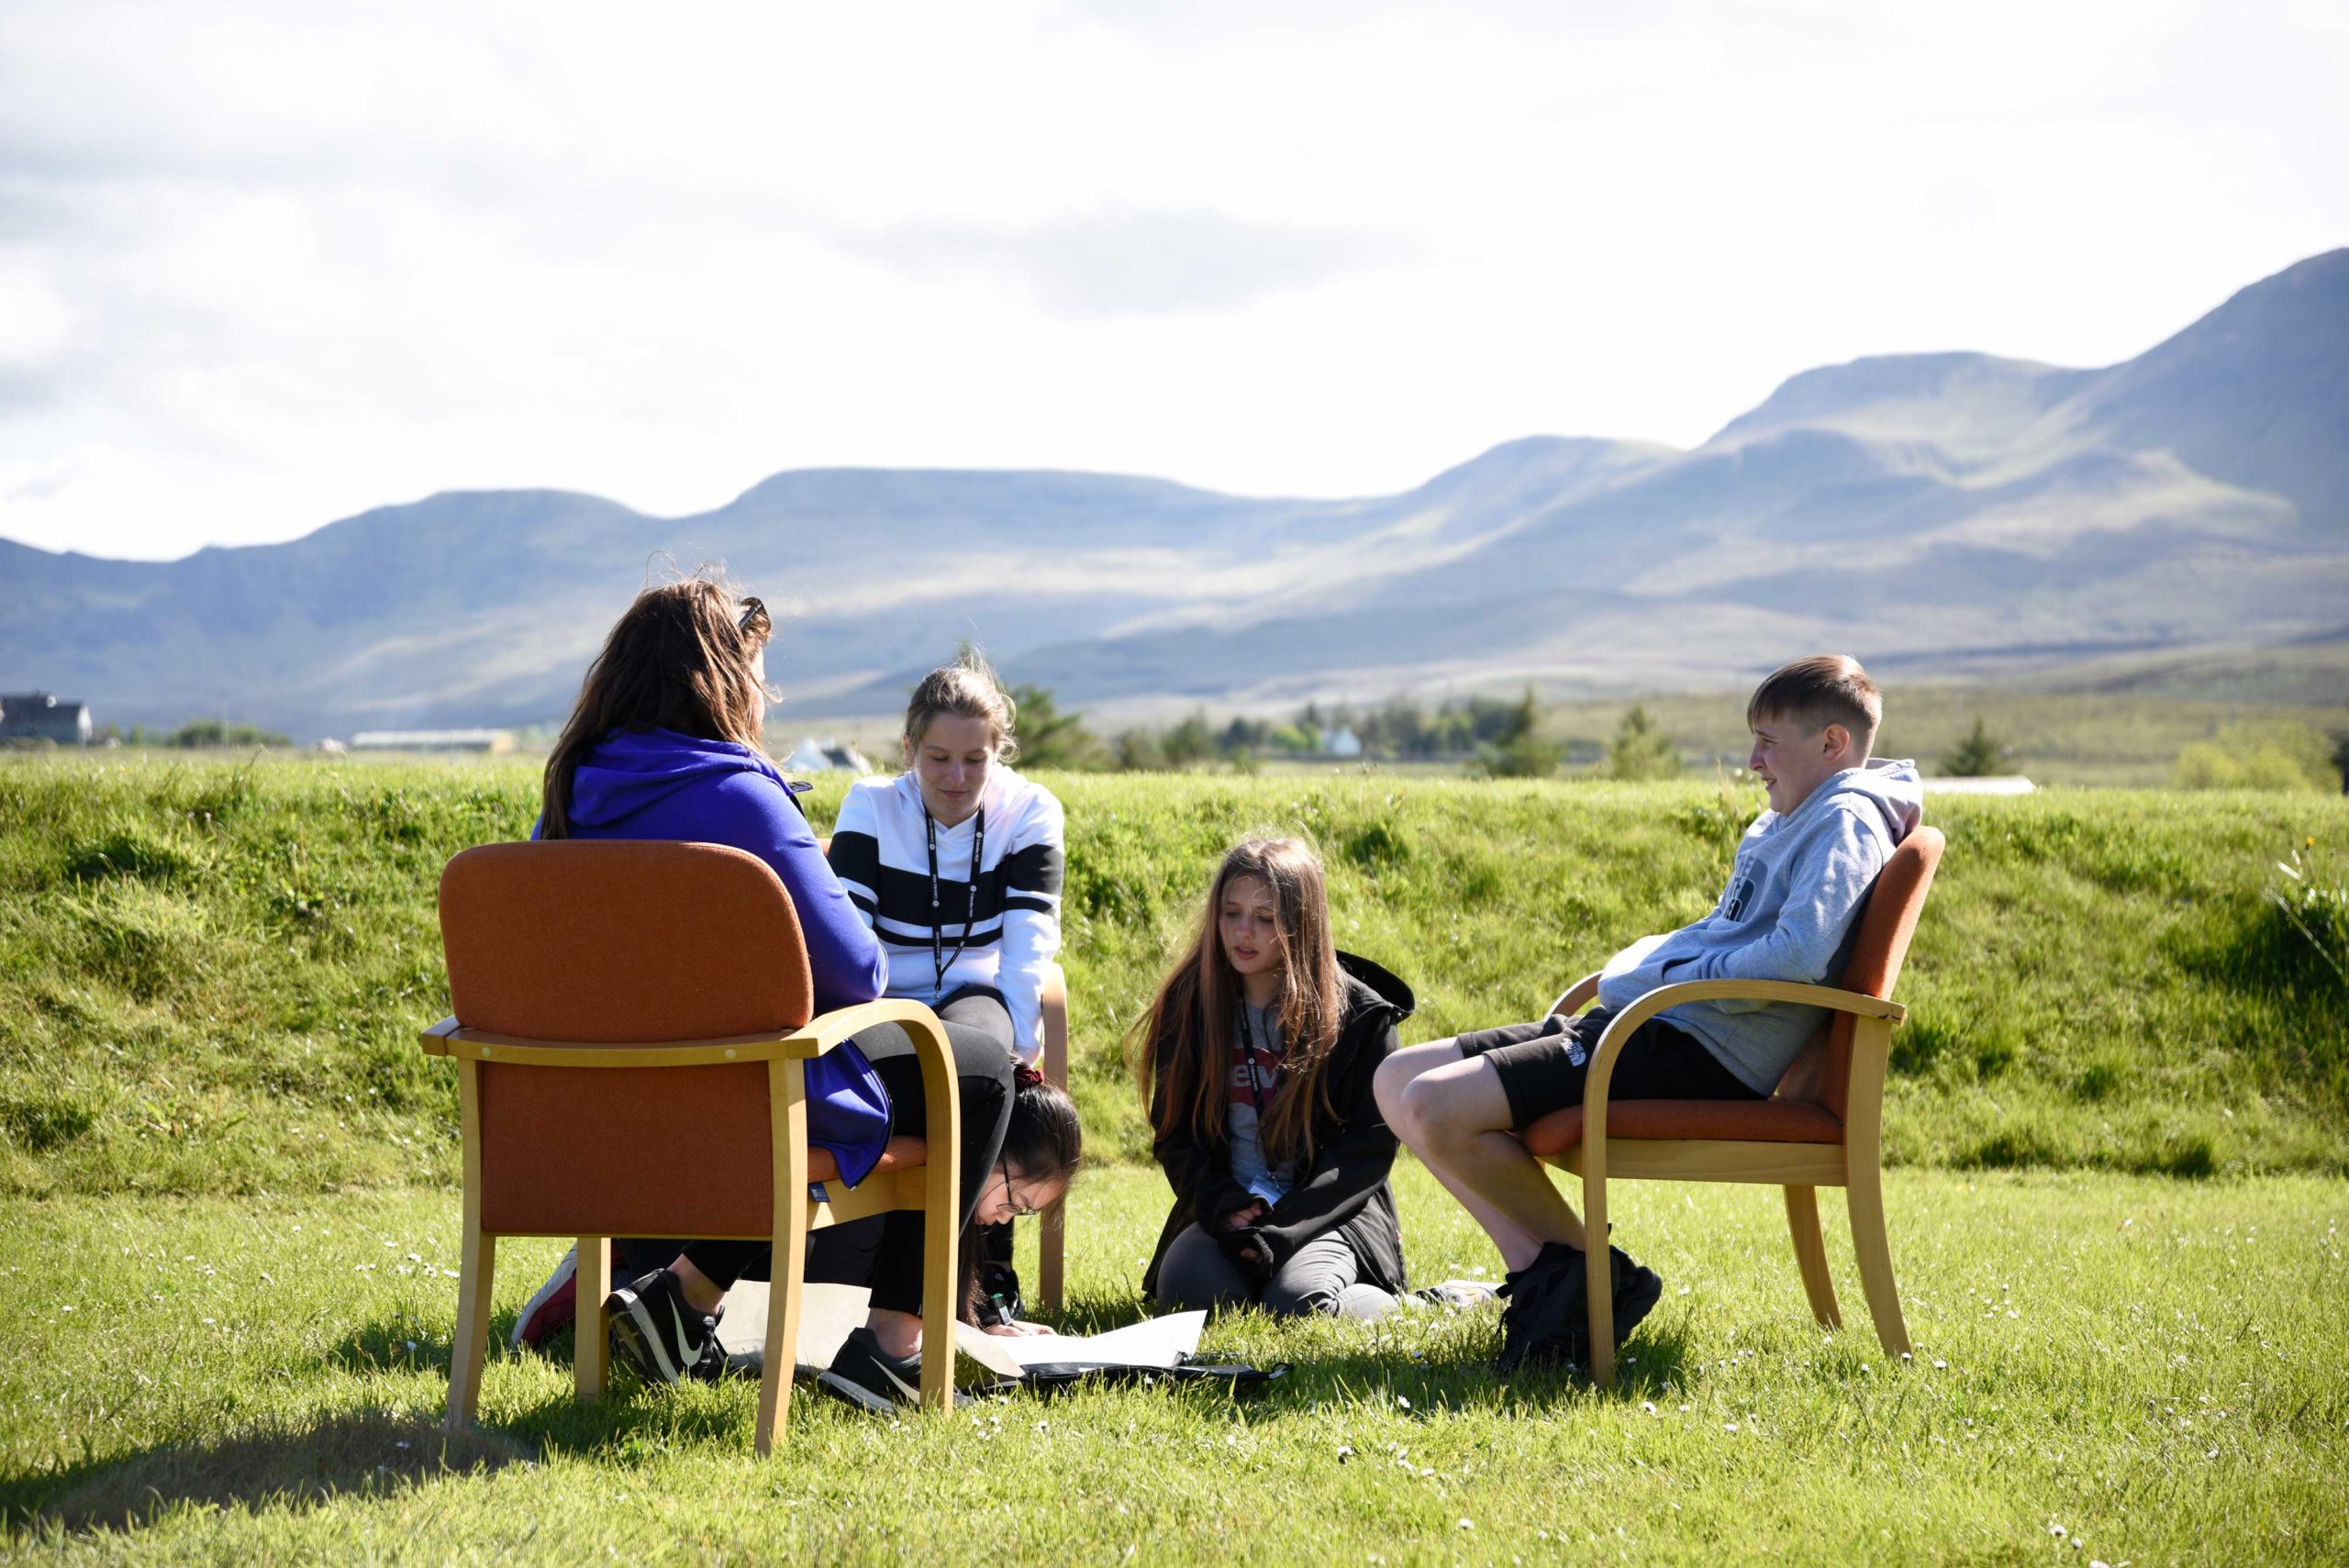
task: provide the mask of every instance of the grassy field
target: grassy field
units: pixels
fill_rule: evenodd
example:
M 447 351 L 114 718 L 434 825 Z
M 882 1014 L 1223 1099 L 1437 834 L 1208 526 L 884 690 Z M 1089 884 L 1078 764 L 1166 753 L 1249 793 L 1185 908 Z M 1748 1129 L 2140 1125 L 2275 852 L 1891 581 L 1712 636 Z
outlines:
M 58 762 L 0 766 L 0 1192 L 288 1193 L 454 1178 L 451 1070 L 419 1054 L 414 1034 L 447 1006 L 433 901 L 439 867 L 462 846 L 527 833 L 536 799 L 531 765 L 350 766 L 267 761 L 253 764 Z M 1897 1162 L 1962 1168 L 2079 1168 L 2179 1173 L 2349 1171 L 2349 991 L 2338 971 L 2349 924 L 2336 897 L 2312 942 L 2269 897 L 2295 851 L 2334 889 L 2349 877 L 2349 801 L 2319 796 L 2188 796 L 2101 791 L 1932 803 L 1952 844 L 1900 990 L 1914 1018 L 1898 1034 L 1887 1137 Z M 1122 1068 L 1122 1040 L 1227 843 L 1256 826 L 1310 833 L 1330 861 L 1338 940 L 1403 974 L 1420 999 L 1407 1041 L 1537 1015 L 1567 982 L 1637 935 L 1694 919 L 1710 906 L 1755 799 L 1712 784 L 1633 785 L 1393 780 L 1358 777 L 1057 777 L 1071 822 L 1065 920 L 1077 1089 L 1096 1150 L 1130 1160 L 1147 1152 Z M 813 797 L 822 818 L 838 785 Z
M 1415 1314 L 1375 1326 L 1223 1319 L 1207 1349 L 1293 1370 L 1267 1393 L 1236 1403 L 1194 1390 L 1092 1391 L 892 1424 L 802 1396 L 775 1464 L 750 1455 L 753 1385 L 621 1393 L 597 1410 L 574 1407 L 562 1360 L 494 1358 L 484 1392 L 484 1433 L 445 1448 L 438 1430 L 454 1303 L 455 1201 L 438 1187 L 292 1199 L 66 1197 L 12 1207 L 2 1223 L 17 1306 L 0 1324 L 0 1553 L 77 1561 L 882 1560 L 1195 1562 L 2337 1562 L 2349 1546 L 2340 1500 L 2349 1488 L 2347 1186 L 2308 1176 L 2195 1183 L 2137 1176 L 1896 1173 L 1887 1195 L 1917 1358 L 1887 1362 L 1864 1327 L 1822 1335 L 1805 1312 L 1773 1193 L 1759 1189 L 1624 1188 L 1617 1230 L 1666 1273 L 1667 1293 L 1609 1396 L 1553 1374 L 1497 1385 L 1483 1369 L 1497 1334 L 1491 1315 Z M 1087 1179 L 1074 1199 L 1073 1322 L 1132 1317 L 1137 1258 L 1166 1200 L 1155 1173 L 1120 1167 Z M 1413 1266 L 1428 1278 L 1493 1267 L 1492 1254 L 1415 1166 L 1400 1179 Z M 498 1268 L 499 1335 L 556 1248 L 510 1242 Z M 1831 1251 L 1848 1311 L 1864 1317 L 1833 1219 Z
M 1226 1319 L 1209 1349 L 1295 1370 L 1263 1398 L 1235 1405 L 1194 1392 L 1095 1392 L 893 1427 L 803 1400 L 781 1465 L 750 1460 L 748 1386 L 624 1395 L 599 1411 L 573 1409 L 561 1363 L 495 1360 L 483 1435 L 445 1450 L 431 1424 L 445 1389 L 456 1238 L 452 1085 L 414 1035 L 446 1007 L 432 886 L 455 849 L 526 831 L 536 788 L 531 767 L 60 761 L 0 765 L 0 1231 L 17 1309 L 0 1318 L 0 1556 L 85 1559 L 894 1557 L 922 1550 L 1036 1560 L 1553 1561 L 2340 1562 L 2349 1459 L 2349 1000 L 2338 889 L 2349 862 L 2349 806 L 2337 799 L 2093 792 L 1932 803 L 1952 847 L 1909 964 L 1887 1122 L 1894 1246 L 1919 1356 L 1888 1363 L 1868 1333 L 1836 1220 L 1827 1229 L 1853 1331 L 1824 1336 L 1808 1321 L 1772 1193 L 1629 1187 L 1618 1199 L 1620 1236 L 1669 1279 L 1616 1395 L 1553 1377 L 1494 1385 L 1490 1317 L 1416 1316 L 1375 1328 Z M 1625 940 L 1703 912 L 1755 801 L 1714 786 L 1504 784 L 1360 777 L 1054 778 L 1072 822 L 1066 920 L 1080 1095 L 1099 1167 L 1074 1197 L 1073 1327 L 1124 1320 L 1165 1198 L 1120 1076 L 1120 1040 L 1225 842 L 1255 826 L 1310 832 L 1329 858 L 1341 943 L 1393 966 L 1419 990 L 1407 1041 L 1527 1015 Z M 1415 1166 L 1400 1171 L 1410 1266 L 1424 1280 L 1494 1270 L 1491 1251 Z M 509 1315 L 559 1248 L 510 1243 L 496 1282 Z M 2313 881 L 2290 884 L 2275 865 L 2297 853 Z

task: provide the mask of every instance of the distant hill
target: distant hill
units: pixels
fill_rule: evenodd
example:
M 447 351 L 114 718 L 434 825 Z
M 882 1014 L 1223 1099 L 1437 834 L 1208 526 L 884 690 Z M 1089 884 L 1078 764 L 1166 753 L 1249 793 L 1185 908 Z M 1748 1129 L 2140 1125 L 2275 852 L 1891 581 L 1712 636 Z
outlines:
M 2349 603 L 2349 249 L 2316 257 L 2250 287 L 2137 360 L 2084 371 L 1961 353 L 1874 358 L 1801 373 L 1698 448 L 1542 437 L 1507 443 L 1401 495 L 1338 502 L 1236 497 L 1152 479 L 1056 473 L 826 470 L 778 473 L 717 511 L 668 520 L 566 492 L 453 493 L 342 520 L 288 544 L 203 551 L 168 564 L 107 561 L 0 542 L 0 690 L 35 685 L 89 701 L 102 722 L 167 724 L 215 710 L 306 737 L 370 728 L 555 720 L 612 616 L 660 561 L 723 560 L 745 585 L 793 608 L 770 663 L 797 715 L 887 710 L 913 674 L 973 637 L 1015 678 L 1056 686 L 1065 704 L 1184 700 L 1237 703 L 1540 680 L 1553 686 L 1721 685 L 1796 653 L 1837 646 L 1902 672 L 2045 672 L 2067 663 L 2343 637 Z

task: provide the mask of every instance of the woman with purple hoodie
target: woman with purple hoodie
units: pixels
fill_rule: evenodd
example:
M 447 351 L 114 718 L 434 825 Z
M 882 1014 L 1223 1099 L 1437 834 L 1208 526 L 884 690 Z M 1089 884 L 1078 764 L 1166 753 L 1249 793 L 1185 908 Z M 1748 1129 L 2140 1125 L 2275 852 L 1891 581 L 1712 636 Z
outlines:
M 755 854 L 775 872 L 794 904 L 806 942 L 818 1013 L 881 996 L 887 979 L 884 952 L 831 871 L 793 791 L 759 746 L 766 702 L 763 653 L 772 625 L 760 599 L 733 597 L 719 583 L 698 576 L 645 590 L 621 617 L 592 667 L 546 767 L 537 839 L 685 840 L 729 845 Z M 605 1302 L 616 1348 L 649 1382 L 712 1375 L 724 1362 L 712 1330 L 724 1295 L 740 1277 L 764 1275 L 767 1248 L 760 1242 L 631 1243 L 629 1266 L 646 1268 Z M 960 1087 L 963 1222 L 1017 1206 L 996 1181 L 1014 1101 L 1011 1059 L 993 1037 L 949 1028 Z M 876 1267 L 870 1329 L 902 1346 L 918 1330 L 920 1215 L 894 1230 Z M 861 1040 L 890 1097 L 895 1131 L 918 1136 L 925 1129 L 918 1067 L 911 1052 Z

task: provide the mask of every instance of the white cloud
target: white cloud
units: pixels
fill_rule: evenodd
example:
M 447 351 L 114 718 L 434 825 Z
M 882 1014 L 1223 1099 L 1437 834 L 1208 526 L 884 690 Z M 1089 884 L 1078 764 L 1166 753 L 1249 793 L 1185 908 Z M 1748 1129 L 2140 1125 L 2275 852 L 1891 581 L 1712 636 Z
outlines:
M 0 536 L 112 553 L 173 555 L 205 542 L 292 537 L 335 517 L 449 486 L 547 484 L 596 491 L 655 512 L 709 506 L 779 467 L 854 462 L 1121 469 L 1264 493 L 1368 494 L 1404 487 L 1500 439 L 1537 430 L 1698 441 L 1800 368 L 1866 353 L 1964 347 L 2079 364 L 2131 356 L 2259 275 L 2349 238 L 2349 55 L 2324 6 L 1746 5 L 1122 5 L 787 8 L 418 4 L 372 13 L 271 0 L 212 6 L 19 0 L 0 12 Z

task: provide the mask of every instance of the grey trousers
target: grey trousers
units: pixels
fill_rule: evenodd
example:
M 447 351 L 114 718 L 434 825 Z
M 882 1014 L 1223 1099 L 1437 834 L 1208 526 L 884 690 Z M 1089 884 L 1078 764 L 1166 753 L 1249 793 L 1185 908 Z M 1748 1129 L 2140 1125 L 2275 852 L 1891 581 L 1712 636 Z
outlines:
M 1362 1320 L 1375 1318 L 1394 1307 L 1397 1298 L 1383 1289 L 1359 1282 L 1360 1262 L 1341 1234 L 1332 1231 L 1308 1243 L 1275 1271 L 1259 1294 L 1212 1239 L 1195 1224 L 1180 1233 L 1171 1244 L 1159 1270 L 1158 1304 L 1166 1310 L 1214 1309 L 1254 1303 L 1275 1316 L 1334 1315 Z

